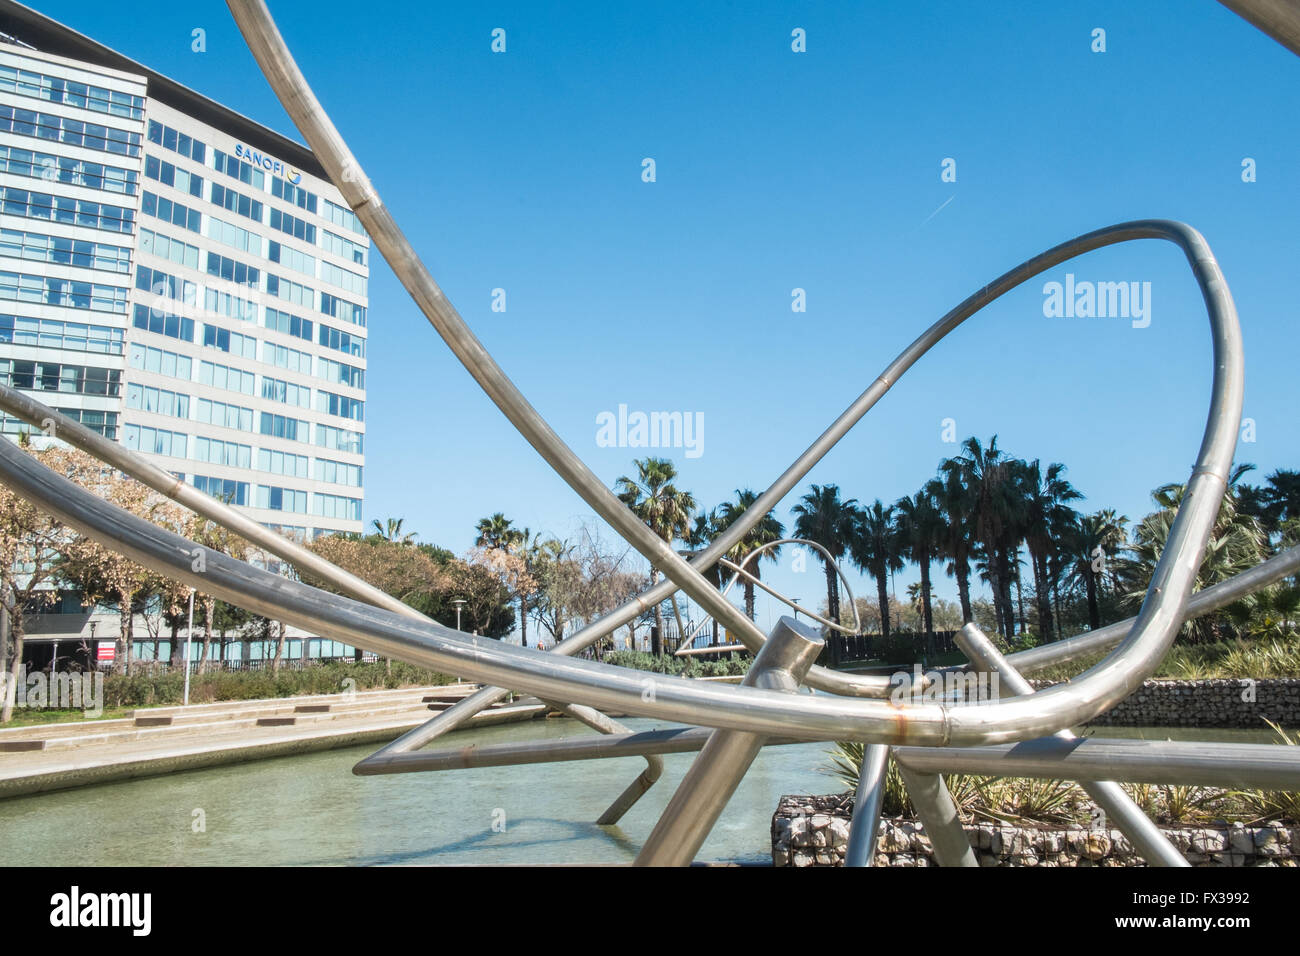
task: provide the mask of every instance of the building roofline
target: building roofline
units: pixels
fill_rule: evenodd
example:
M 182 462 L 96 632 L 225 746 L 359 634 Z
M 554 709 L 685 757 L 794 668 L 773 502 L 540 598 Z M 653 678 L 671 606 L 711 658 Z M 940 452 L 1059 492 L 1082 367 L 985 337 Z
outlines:
M 14 0 L 0 0 L 0 30 L 39 52 L 46 52 L 145 77 L 148 85 L 148 95 L 207 124 L 227 132 L 250 146 L 279 157 L 301 170 L 327 182 L 329 177 L 311 150 L 302 144 L 255 121 Z

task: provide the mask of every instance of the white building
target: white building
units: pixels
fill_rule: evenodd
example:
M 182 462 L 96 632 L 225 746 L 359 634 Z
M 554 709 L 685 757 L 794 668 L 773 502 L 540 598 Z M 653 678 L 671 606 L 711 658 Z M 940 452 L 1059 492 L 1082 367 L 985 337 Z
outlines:
M 299 537 L 362 528 L 369 238 L 308 149 L 20 5 L 3 0 L 0 8 L 0 147 L 0 380 L 144 455 L 197 487 L 230 501 L 264 524 Z M 11 438 L 30 427 L 0 414 L 0 431 Z

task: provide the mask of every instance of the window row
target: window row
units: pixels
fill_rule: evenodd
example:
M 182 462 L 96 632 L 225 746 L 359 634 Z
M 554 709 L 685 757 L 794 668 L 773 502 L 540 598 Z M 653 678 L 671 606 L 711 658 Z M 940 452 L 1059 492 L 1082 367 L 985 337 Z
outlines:
M 125 334 L 119 328 L 28 317 L 0 314 L 0 343 L 39 346 L 49 348 L 82 351 L 107 354 L 122 354 Z
M 42 276 L 34 276 L 10 272 L 0 272 L 0 298 L 32 303 L 125 314 L 127 289 L 103 284 Z
M 138 187 L 138 173 L 134 170 L 36 151 L 0 145 L 0 171 L 22 176 L 37 177 L 49 182 L 54 182 L 134 196 Z
M 141 139 L 139 133 L 81 121 L 67 117 L 0 105 L 0 131 L 29 136 L 94 150 L 135 157 L 139 156 Z
M 129 274 L 130 268 L 130 248 L 103 243 L 8 229 L 0 229 L 0 256 Z
M 199 252 L 197 247 L 142 227 L 139 230 L 139 248 L 143 251 L 193 269 L 198 270 Z
M 0 382 L 14 389 L 48 391 L 101 396 L 116 396 L 120 394 L 121 370 L 96 367 L 89 367 L 46 361 L 29 361 L 13 359 L 0 359 Z
M 149 121 L 147 129 L 147 137 L 149 141 L 168 149 L 206 166 L 206 145 L 201 141 L 155 121 Z
M 196 233 L 201 233 L 201 215 L 199 211 L 146 190 L 143 192 L 142 213 L 162 220 Z
M 131 119 L 142 119 L 144 111 L 144 98 L 130 93 L 92 85 L 69 79 L 21 69 L 12 66 L 0 65 L 0 91 L 7 91 L 48 101 Z
M 46 220 L 122 233 L 131 233 L 135 210 L 113 205 L 19 189 L 12 187 L 0 187 L 4 213 L 29 218 Z
M 148 154 L 145 160 L 145 177 L 187 193 L 196 198 L 203 199 L 204 177 L 189 172 L 170 163 Z

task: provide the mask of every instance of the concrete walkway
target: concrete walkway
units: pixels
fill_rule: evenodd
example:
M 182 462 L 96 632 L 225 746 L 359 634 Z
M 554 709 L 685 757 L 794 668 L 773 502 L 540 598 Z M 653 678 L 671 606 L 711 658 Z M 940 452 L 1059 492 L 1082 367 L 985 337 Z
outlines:
M 123 718 L 0 729 L 0 798 L 16 796 L 233 763 L 366 744 L 378 746 L 419 725 L 478 689 L 475 683 L 427 687 L 140 709 Z M 470 728 L 543 717 L 548 708 L 535 698 L 522 698 L 508 704 L 502 702 L 468 720 Z

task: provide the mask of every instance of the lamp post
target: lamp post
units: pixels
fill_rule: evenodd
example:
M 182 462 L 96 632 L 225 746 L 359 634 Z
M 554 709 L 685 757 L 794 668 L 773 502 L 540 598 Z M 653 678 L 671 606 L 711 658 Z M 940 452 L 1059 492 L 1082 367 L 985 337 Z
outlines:
M 195 590 L 191 587 L 189 597 L 188 622 L 184 658 L 185 674 L 183 704 L 187 706 L 189 701 L 190 683 L 190 659 L 193 624 Z
M 465 598 L 456 598 L 451 601 L 455 607 L 457 618 L 456 627 L 459 632 L 461 629 L 461 611 L 463 606 L 467 603 Z M 457 675 L 457 683 L 461 683 L 461 678 Z

